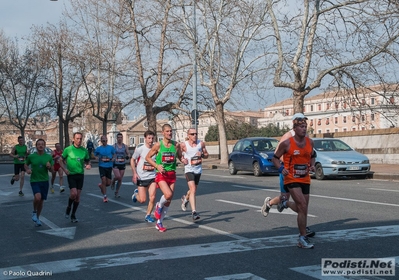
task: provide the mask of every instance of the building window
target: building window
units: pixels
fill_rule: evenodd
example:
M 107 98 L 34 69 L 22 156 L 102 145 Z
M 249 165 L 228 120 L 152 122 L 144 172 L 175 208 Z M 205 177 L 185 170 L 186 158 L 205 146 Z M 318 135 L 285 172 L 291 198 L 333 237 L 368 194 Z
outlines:
M 343 132 L 346 132 L 348 130 L 345 128 L 343 128 Z
M 346 116 L 343 116 L 343 123 L 346 123 L 347 121 L 347 120 Z
M 362 105 L 365 105 L 366 103 L 365 99 L 362 99 Z
M 338 129 L 336 128 L 335 127 L 334 132 L 338 132 Z
M 310 120 L 310 126 L 313 126 L 313 120 L 314 119 Z
M 329 118 L 327 118 L 326 121 L 326 125 L 329 125 Z
M 321 111 L 321 104 L 318 104 L 318 111 Z
M 330 130 L 328 129 L 326 129 L 326 133 L 330 133 Z
M 310 111 L 314 111 L 314 106 L 312 105 L 310 105 Z
M 354 127 L 353 126 L 352 131 L 356 131 L 356 128 Z
M 327 110 L 331 109 L 330 108 L 330 103 L 328 101 L 326 105 L 327 106 Z
M 361 115 L 362 122 L 366 121 L 365 120 L 365 115 Z
M 321 125 L 321 119 L 318 119 L 318 125 Z
M 390 99 L 390 104 L 394 104 L 395 102 L 395 100 L 393 96 L 391 96 Z
M 318 134 L 321 134 L 322 133 L 320 129 L 318 130 Z
M 135 138 L 134 137 L 130 137 L 129 140 L 130 145 L 131 147 L 134 143 L 135 145 Z
M 371 104 L 374 105 L 375 103 L 375 98 L 371 98 Z
M 335 102 L 335 108 L 338 109 L 338 104 L 339 106 L 338 102 Z
M 370 117 L 372 122 L 373 120 L 374 122 L 375 117 L 374 113 L 373 115 L 372 113 Z
M 352 118 L 352 122 L 355 123 L 356 122 L 356 118 L 353 114 Z
M 347 105 L 346 101 L 344 101 L 343 106 L 344 109 L 346 109 Z
M 144 137 L 139 137 L 139 144 L 144 143 Z
M 334 119 L 334 123 L 337 124 L 338 122 L 338 117 L 335 117 Z

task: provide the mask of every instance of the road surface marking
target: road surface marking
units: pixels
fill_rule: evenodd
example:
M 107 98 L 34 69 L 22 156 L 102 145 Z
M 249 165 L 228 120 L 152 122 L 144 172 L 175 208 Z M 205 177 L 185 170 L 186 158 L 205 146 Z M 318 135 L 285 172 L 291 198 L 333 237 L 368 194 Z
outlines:
M 219 276 L 211 277 L 204 278 L 204 280 L 243 280 L 265 280 L 265 278 L 262 278 L 257 276 L 250 273 L 244 273 L 240 274 L 235 274 Z
M 3 272 L 12 271 L 51 271 L 53 275 L 74 271 L 98 269 L 145 263 L 151 265 L 150 261 L 168 260 L 195 257 L 233 253 L 238 253 L 258 250 L 273 249 L 287 247 L 296 247 L 298 235 L 287 235 L 285 236 L 276 236 L 252 239 L 248 240 L 238 240 L 219 242 L 187 245 L 181 246 L 157 248 L 146 250 L 125 252 L 121 253 L 71 259 L 57 260 L 39 263 L 23 264 L 17 266 L 0 268 L 0 279 L 14 279 L 23 278 L 27 276 L 15 276 L 9 277 Z M 345 242 L 349 242 L 353 240 L 361 240 L 373 238 L 374 242 L 378 242 L 380 238 L 399 236 L 399 225 L 386 226 L 319 232 L 317 234 L 317 243 Z
M 215 200 L 220 202 L 237 205 L 244 206 L 257 209 L 258 209 L 257 213 L 258 212 L 262 211 L 260 210 L 261 206 L 259 206 L 247 204 L 236 202 L 224 200 L 217 199 Z M 297 215 L 297 213 L 288 208 L 282 212 L 278 212 L 278 210 L 273 208 L 271 208 L 269 212 L 270 213 L 288 214 L 291 215 Z M 309 214 L 308 213 L 308 217 L 317 217 L 317 216 Z
M 242 240 L 248 240 L 248 238 L 247 238 L 227 232 L 210 227 L 178 218 L 173 218 L 173 216 L 166 216 L 165 220 L 166 219 L 169 220 L 173 220 L 173 221 L 188 225 L 194 225 L 202 229 L 206 230 L 222 235 L 227 236 L 233 239 Z M 108 198 L 108 201 L 111 202 L 139 211 L 146 213 L 146 209 L 139 207 L 135 207 L 125 203 L 115 200 Z M 87 194 L 96 197 L 102 198 L 103 196 L 90 193 Z
M 399 190 L 384 189 L 373 188 L 369 188 L 367 189 L 379 191 L 396 192 L 399 192 Z
M 43 216 L 40 216 L 39 219 L 45 224 L 51 228 L 50 230 L 41 230 L 37 232 L 39 232 L 51 235 L 62 237 L 73 240 L 75 235 L 76 229 L 76 227 L 73 227 L 61 228 Z
M 326 196 L 320 195 L 310 194 L 310 197 L 327 198 L 327 199 L 338 200 L 354 202 L 358 202 L 363 203 L 377 205 L 390 206 L 399 207 L 399 204 L 385 203 L 373 201 L 360 200 L 356 199 L 344 198 L 340 197 Z M 231 185 L 231 186 L 239 188 L 251 189 L 256 190 L 261 190 L 271 192 L 276 192 L 280 193 L 280 190 L 273 190 L 261 188 L 253 187 L 238 185 Z

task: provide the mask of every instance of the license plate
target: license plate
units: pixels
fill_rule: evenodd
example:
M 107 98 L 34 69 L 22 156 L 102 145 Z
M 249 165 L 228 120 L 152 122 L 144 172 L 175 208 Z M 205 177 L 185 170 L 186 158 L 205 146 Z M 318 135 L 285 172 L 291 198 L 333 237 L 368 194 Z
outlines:
M 358 166 L 351 166 L 346 169 L 348 170 L 360 170 L 360 167 Z

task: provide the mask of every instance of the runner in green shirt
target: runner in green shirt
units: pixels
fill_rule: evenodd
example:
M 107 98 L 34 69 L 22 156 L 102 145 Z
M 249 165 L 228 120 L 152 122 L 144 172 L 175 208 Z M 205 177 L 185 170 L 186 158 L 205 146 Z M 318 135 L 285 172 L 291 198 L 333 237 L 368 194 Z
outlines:
M 73 136 L 73 144 L 64 149 L 62 156 L 62 160 L 59 161 L 61 167 L 64 171 L 67 176 L 68 183 L 70 191 L 70 194 L 65 216 L 68 220 L 70 218 L 73 223 L 79 222 L 75 214 L 77 209 L 80 202 L 80 197 L 84 182 L 84 171 L 85 167 L 87 170 L 91 169 L 90 159 L 88 151 L 82 146 L 82 132 L 75 132 Z
M 20 185 L 19 196 L 24 196 L 23 192 L 22 191 L 24 183 L 25 171 L 24 166 L 25 160 L 29 153 L 23 137 L 19 135 L 18 140 L 18 144 L 14 146 L 10 154 L 10 155 L 13 159 L 14 165 L 14 175 L 11 180 L 11 184 L 13 185 L 15 181 L 19 181 L 20 179 Z
M 42 139 L 38 139 L 36 142 L 36 146 L 37 152 L 29 155 L 26 160 L 24 166 L 26 173 L 31 175 L 30 180 L 32 190 L 34 197 L 33 202 L 33 206 L 32 219 L 36 224 L 36 226 L 41 226 L 40 215 L 42 211 L 43 207 L 44 200 L 46 200 L 49 188 L 49 172 L 52 172 L 53 167 L 54 163 L 52 156 L 46 153 L 45 152 L 46 142 Z

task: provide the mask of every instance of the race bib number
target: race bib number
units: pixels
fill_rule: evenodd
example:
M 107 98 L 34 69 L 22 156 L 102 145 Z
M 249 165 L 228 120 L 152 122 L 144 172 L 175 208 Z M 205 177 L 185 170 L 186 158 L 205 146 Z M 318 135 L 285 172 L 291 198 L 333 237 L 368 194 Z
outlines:
M 307 176 L 309 172 L 307 164 L 295 164 L 294 167 L 293 177 L 300 178 Z
M 18 158 L 19 161 L 24 161 L 25 159 L 26 158 L 22 156 L 21 158 L 21 156 L 19 157 Z
M 100 159 L 104 162 L 109 162 L 110 160 L 108 157 L 104 156 Z
M 202 164 L 202 158 L 199 156 L 195 156 L 191 158 L 190 163 L 193 167 L 194 166 Z
M 154 171 L 155 169 L 156 168 L 149 163 L 148 162 L 144 162 L 143 166 L 143 170 L 146 171 Z
M 122 156 L 117 156 L 117 157 L 116 161 L 119 162 L 124 162 L 125 160 L 126 159 Z
M 171 164 L 169 163 L 174 163 L 175 159 L 175 154 L 170 152 L 164 152 L 162 155 L 162 163 Z

